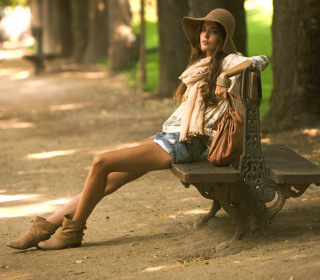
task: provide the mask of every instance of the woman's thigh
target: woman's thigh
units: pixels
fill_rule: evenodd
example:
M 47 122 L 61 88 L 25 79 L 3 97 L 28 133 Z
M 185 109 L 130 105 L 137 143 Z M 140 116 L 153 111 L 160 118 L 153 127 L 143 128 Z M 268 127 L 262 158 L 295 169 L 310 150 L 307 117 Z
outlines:
M 149 139 L 142 144 L 138 146 L 120 150 L 104 153 L 95 158 L 94 162 L 94 166 L 100 168 L 104 171 L 108 173 L 115 172 L 124 172 L 142 174 L 155 170 L 160 170 L 169 168 L 171 164 L 171 155 L 165 151 L 157 144 L 152 141 L 152 139 Z

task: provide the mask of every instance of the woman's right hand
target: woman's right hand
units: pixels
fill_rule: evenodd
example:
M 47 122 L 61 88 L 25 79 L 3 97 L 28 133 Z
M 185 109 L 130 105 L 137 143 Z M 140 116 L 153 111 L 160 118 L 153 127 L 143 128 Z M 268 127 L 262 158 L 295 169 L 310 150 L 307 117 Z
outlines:
M 217 85 L 216 88 L 215 92 L 216 96 L 219 100 L 227 100 L 227 88 L 223 87 Z

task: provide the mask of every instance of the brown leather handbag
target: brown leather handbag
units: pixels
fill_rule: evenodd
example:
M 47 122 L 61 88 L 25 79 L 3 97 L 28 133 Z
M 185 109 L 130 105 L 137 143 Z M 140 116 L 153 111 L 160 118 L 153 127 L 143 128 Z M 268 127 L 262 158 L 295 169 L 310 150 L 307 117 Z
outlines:
M 238 99 L 243 109 L 242 104 L 238 97 L 228 92 L 227 99 L 227 108 L 223 114 L 215 121 L 214 125 L 214 129 L 217 131 L 213 142 L 212 143 L 208 156 L 208 160 L 215 166 L 229 166 L 239 160 L 243 152 L 243 139 L 244 119 L 243 114 L 235 109 L 235 105 L 234 98 Z

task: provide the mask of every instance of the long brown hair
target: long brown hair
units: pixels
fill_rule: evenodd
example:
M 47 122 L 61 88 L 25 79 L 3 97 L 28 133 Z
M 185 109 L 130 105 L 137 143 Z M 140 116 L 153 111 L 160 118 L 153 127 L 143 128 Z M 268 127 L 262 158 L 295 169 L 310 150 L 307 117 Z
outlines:
M 205 85 L 201 89 L 201 93 L 205 101 L 209 106 L 214 107 L 218 104 L 218 100 L 215 94 L 216 82 L 217 77 L 220 75 L 222 66 L 222 60 L 227 56 L 223 51 L 223 47 L 226 37 L 226 32 L 222 25 L 217 22 L 216 23 L 218 27 L 219 43 L 209 63 L 209 70 L 206 78 L 205 79 Z M 200 39 L 200 35 L 202 27 L 202 23 L 196 31 L 196 38 L 198 38 L 196 46 L 192 50 L 189 62 L 188 68 L 196 62 L 206 57 L 206 53 L 201 50 Z M 183 96 L 187 88 L 185 84 L 181 82 L 176 91 L 174 95 L 174 99 L 178 102 L 179 106 L 182 102 Z

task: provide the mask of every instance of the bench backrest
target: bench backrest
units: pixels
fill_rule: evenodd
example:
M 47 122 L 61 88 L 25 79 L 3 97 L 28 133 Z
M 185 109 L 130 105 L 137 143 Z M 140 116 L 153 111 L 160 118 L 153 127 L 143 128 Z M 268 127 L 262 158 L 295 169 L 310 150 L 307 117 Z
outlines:
M 251 64 L 250 66 L 245 69 L 242 75 L 242 83 L 241 98 L 245 109 L 244 116 L 244 139 L 243 154 L 240 158 L 239 169 L 242 179 L 248 184 L 255 186 L 262 184 L 266 179 L 266 175 L 265 162 L 263 157 L 261 154 L 260 121 L 259 111 L 260 103 L 262 98 L 261 79 L 260 71 Z

